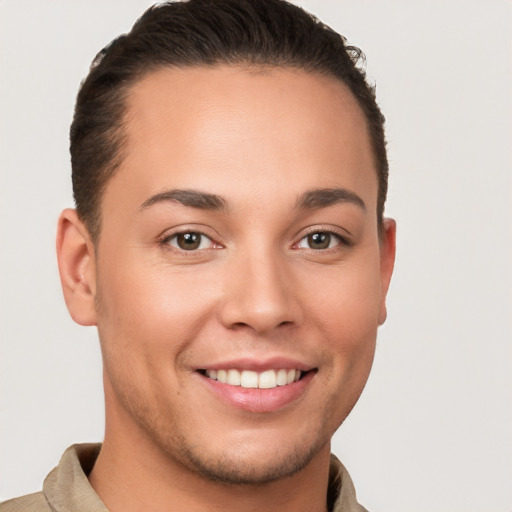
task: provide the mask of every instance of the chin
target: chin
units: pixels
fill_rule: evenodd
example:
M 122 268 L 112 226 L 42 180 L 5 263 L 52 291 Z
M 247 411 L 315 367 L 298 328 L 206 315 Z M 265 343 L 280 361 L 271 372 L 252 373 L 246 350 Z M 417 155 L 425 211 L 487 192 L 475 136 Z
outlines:
M 244 452 L 243 446 L 238 453 L 233 449 L 231 454 L 224 454 L 222 457 L 192 452 L 187 453 L 188 466 L 203 477 L 211 481 L 223 483 L 229 485 L 262 485 L 289 477 L 299 472 L 307 466 L 320 450 L 313 448 L 307 449 L 300 447 L 291 450 L 275 453 L 270 457 L 266 455 L 256 455 L 252 453 Z

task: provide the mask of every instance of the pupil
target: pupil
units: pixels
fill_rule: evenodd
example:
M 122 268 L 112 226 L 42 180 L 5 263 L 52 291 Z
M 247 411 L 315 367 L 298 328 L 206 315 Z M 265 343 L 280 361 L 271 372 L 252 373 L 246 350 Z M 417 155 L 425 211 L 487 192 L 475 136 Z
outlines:
M 200 246 L 201 235 L 197 233 L 183 233 L 178 235 L 177 241 L 180 248 L 186 250 L 191 250 L 196 249 Z
M 327 233 L 315 233 L 308 236 L 308 240 L 310 248 L 317 249 L 324 249 L 329 247 L 330 241 L 330 235 Z

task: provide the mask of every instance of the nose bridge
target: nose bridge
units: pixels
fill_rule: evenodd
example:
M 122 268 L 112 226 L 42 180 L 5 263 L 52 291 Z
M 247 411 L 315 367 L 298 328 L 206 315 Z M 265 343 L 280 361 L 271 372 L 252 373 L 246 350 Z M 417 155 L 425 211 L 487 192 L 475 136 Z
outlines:
M 266 244 L 251 244 L 250 250 L 241 251 L 236 254 L 227 269 L 227 275 L 224 281 L 224 297 L 221 314 L 221 321 L 227 327 L 232 328 L 246 325 L 258 332 L 265 332 L 281 325 L 297 324 L 301 322 L 302 316 L 298 298 L 293 293 L 293 277 L 285 256 Z

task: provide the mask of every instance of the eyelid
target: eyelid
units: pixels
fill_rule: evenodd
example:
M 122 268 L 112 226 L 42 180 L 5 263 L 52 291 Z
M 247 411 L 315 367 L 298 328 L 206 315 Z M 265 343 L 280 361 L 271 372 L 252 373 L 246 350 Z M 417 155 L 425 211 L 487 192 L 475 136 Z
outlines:
M 217 241 L 219 237 L 215 234 L 209 232 L 213 230 L 208 229 L 203 226 L 186 225 L 168 229 L 156 238 L 159 245 L 167 247 L 176 252 L 190 254 L 216 249 L 225 248 L 222 243 Z M 200 249 L 184 250 L 170 244 L 169 241 L 181 234 L 185 234 L 188 233 L 196 233 L 210 240 L 212 246 L 204 249 Z
M 166 244 L 179 251 L 187 252 L 202 251 L 209 249 L 215 248 L 215 243 L 207 236 L 201 233 L 195 232 L 187 232 L 183 233 L 177 233 L 168 237 L 165 241 Z M 179 239 L 180 235 L 186 235 L 188 234 L 193 234 L 199 236 L 199 246 L 194 248 L 186 249 L 179 247 Z M 200 247 L 206 243 L 208 247 Z
M 351 234 L 345 229 L 338 227 L 330 225 L 315 225 L 304 229 L 297 237 L 296 242 L 293 243 L 293 247 L 296 247 L 303 239 L 312 234 L 317 233 L 325 233 L 336 236 L 340 241 L 341 246 L 349 247 L 353 245 L 352 239 L 350 238 Z M 327 249 L 320 250 L 318 249 L 310 249 L 316 252 L 324 252 L 335 249 L 338 246 Z

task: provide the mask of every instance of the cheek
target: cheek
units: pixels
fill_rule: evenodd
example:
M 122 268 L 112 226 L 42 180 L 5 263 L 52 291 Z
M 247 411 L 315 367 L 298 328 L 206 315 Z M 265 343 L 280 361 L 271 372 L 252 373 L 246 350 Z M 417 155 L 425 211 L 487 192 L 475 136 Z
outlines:
M 368 378 L 373 363 L 378 325 L 379 306 L 378 293 L 380 288 L 378 274 L 366 271 L 359 273 L 353 272 L 344 279 L 339 279 L 339 285 L 318 305 L 317 316 L 322 333 L 325 367 L 325 389 L 330 417 L 329 422 L 336 428 L 342 423 L 360 397 Z
M 334 339 L 342 339 L 349 343 L 357 344 L 361 340 L 376 332 L 379 318 L 381 289 L 380 276 L 377 264 L 366 264 L 362 262 L 341 268 L 331 274 L 325 274 L 323 285 L 323 292 L 315 294 L 310 309 L 315 317 L 320 319 L 320 323 L 330 332 Z M 320 284 L 317 275 L 315 283 Z
M 144 260 L 135 254 L 131 262 L 127 261 L 121 265 L 105 267 L 103 273 L 99 273 L 99 282 L 97 299 L 98 319 L 98 327 L 106 343 L 122 346 L 123 350 L 140 353 L 146 353 L 146 357 L 159 357 L 163 354 L 177 353 L 193 339 L 204 322 L 214 302 L 215 290 L 207 276 L 172 268 L 159 264 L 141 264 Z M 203 285 L 209 282 L 210 286 Z
M 373 256 L 366 261 L 336 269 L 336 275 L 324 276 L 326 293 L 317 293 L 309 308 L 310 314 L 321 334 L 325 361 L 329 369 L 328 373 L 333 385 L 340 390 L 349 402 L 355 402 L 365 384 L 373 362 L 380 309 L 380 279 L 379 268 Z
M 154 404 L 159 404 L 163 407 L 177 399 L 169 397 L 162 401 L 162 389 L 179 389 L 179 380 L 183 372 L 175 371 L 184 366 L 184 353 L 201 328 L 211 302 L 210 290 L 197 290 L 196 286 L 180 274 L 161 267 L 149 265 L 127 265 L 126 259 L 124 264 L 100 268 L 97 292 L 97 306 L 98 328 L 106 374 L 117 399 L 129 410 L 134 411 L 136 416 L 149 416 Z

